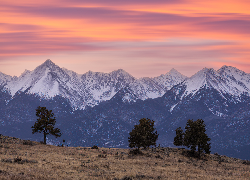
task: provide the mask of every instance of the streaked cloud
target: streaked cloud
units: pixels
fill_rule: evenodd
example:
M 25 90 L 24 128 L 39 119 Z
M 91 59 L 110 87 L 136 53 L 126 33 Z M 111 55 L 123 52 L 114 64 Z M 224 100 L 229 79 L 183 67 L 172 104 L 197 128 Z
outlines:
M 20 63 L 27 64 L 27 69 L 32 68 L 50 58 L 58 64 L 65 65 L 68 69 L 72 68 L 79 73 L 83 73 L 89 70 L 96 71 L 110 71 L 121 68 L 129 72 L 136 77 L 149 76 L 155 76 L 165 73 L 173 67 L 189 76 L 205 66 L 216 68 L 223 65 L 233 65 L 249 73 L 250 57 L 250 2 L 243 0 L 224 0 L 218 1 L 212 0 L 208 2 L 189 0 L 158 0 L 154 1 L 144 0 L 131 0 L 125 1 L 109 0 L 105 1 L 99 0 L 88 1 L 84 0 L 56 0 L 50 1 L 46 0 L 37 2 L 29 0 L 18 1 L 10 0 L 1 0 L 0 11 L 1 15 L 0 24 L 0 71 L 12 75 L 20 75 L 24 69 L 20 69 Z M 71 59 L 69 65 L 66 59 Z M 33 61 L 32 67 L 28 62 Z M 11 64 L 12 68 L 6 64 Z

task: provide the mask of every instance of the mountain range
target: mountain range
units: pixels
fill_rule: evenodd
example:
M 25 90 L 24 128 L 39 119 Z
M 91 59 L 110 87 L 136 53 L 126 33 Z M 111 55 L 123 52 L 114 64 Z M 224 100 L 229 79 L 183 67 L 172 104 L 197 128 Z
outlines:
M 108 73 L 92 72 L 90 71 L 84 74 L 79 74 L 56 65 L 50 60 L 48 60 L 32 71 L 27 70 L 19 77 L 13 77 L 0 73 L 0 130 L 2 134 L 34 140 L 42 139 L 40 134 L 32 135 L 30 127 L 36 122 L 35 109 L 39 106 L 45 106 L 53 111 L 57 119 L 57 125 L 63 133 L 62 137 L 71 146 L 91 146 L 95 145 L 106 147 L 128 147 L 128 134 L 141 118 L 149 118 L 154 120 L 156 129 L 160 135 L 157 143 L 163 146 L 172 146 L 176 127 L 184 128 L 188 119 L 204 119 L 208 135 L 211 139 L 212 152 L 216 152 L 229 156 L 250 159 L 249 151 L 250 147 L 250 118 L 250 75 L 234 67 L 224 66 L 217 71 L 211 68 L 204 68 L 189 78 L 174 69 L 163 75 L 152 78 L 143 78 L 137 79 L 121 69 Z M 48 142 L 55 144 L 60 143 L 60 140 L 49 136 Z

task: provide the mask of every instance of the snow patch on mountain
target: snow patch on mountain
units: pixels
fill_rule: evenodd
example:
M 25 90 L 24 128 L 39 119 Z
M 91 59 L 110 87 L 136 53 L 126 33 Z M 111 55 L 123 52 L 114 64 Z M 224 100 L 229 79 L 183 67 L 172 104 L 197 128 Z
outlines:
M 194 95 L 199 89 L 205 86 L 209 86 L 208 82 L 207 81 L 207 73 L 209 70 L 211 71 L 215 71 L 212 69 L 209 69 L 205 68 L 203 69 L 195 74 L 196 75 L 191 76 L 190 78 L 185 80 L 182 84 L 186 86 L 186 89 L 182 96 L 182 98 L 190 94 Z
M 4 86 L 13 79 L 13 77 L 0 72 L 0 86 L 3 87 Z
M 183 75 L 176 70 L 175 69 L 171 69 L 169 72 L 164 75 L 161 75 L 157 77 L 153 78 L 154 81 L 158 83 L 158 85 L 165 89 L 165 91 L 171 89 L 173 86 L 178 84 L 182 82 L 189 77 Z
M 23 73 L 17 78 L 13 78 L 13 80 L 7 83 L 8 84 L 4 87 L 7 89 L 8 89 L 11 95 L 14 96 L 17 91 L 23 91 L 30 87 L 31 81 L 30 83 L 31 75 L 31 71 L 25 70 L 24 73 Z
M 249 95 L 250 89 L 250 75 L 245 73 L 241 71 L 236 68 L 225 66 L 222 67 L 222 68 L 217 71 L 211 68 L 205 68 L 198 72 L 196 74 L 189 78 L 185 80 L 182 84 L 186 86 L 186 90 L 182 96 L 182 98 L 187 96 L 190 95 L 194 96 L 193 95 L 202 88 L 212 88 L 216 89 L 223 97 L 223 94 L 228 94 L 233 96 L 237 99 L 236 95 L 237 96 L 239 96 L 244 93 L 248 93 Z
M 171 107 L 169 111 L 171 112 L 175 109 L 174 108 L 179 104 L 177 103 L 172 106 Z
M 234 67 L 228 66 L 224 66 L 218 70 L 218 72 L 222 78 L 226 81 L 229 86 L 229 90 L 232 95 L 238 96 L 243 93 L 245 92 L 248 93 L 250 92 L 250 74 L 248 74 Z
M 241 94 L 249 94 L 250 90 L 250 75 L 233 67 L 228 66 L 224 66 L 216 72 L 214 69 L 205 68 L 189 78 L 183 75 L 173 68 L 167 73 L 154 78 L 143 78 L 137 79 L 135 78 L 125 71 L 121 69 L 107 73 L 89 71 L 84 74 L 79 74 L 65 68 L 61 68 L 53 63 L 51 60 L 47 60 L 41 65 L 32 71 L 26 70 L 22 73 L 20 77 L 13 77 L 0 73 L 0 85 L 9 92 L 13 96 L 19 91 L 23 92 L 27 90 L 27 93 L 38 95 L 45 98 L 51 98 L 58 95 L 68 99 L 71 103 L 72 107 L 76 109 L 78 108 L 83 109 L 87 106 L 94 106 L 99 104 L 100 102 L 109 100 L 117 94 L 121 90 L 127 86 L 130 90 L 122 96 L 125 103 L 135 101 L 138 99 L 143 100 L 157 98 L 162 96 L 174 86 L 179 85 L 174 93 L 182 98 L 190 95 L 193 96 L 202 88 L 211 88 L 216 89 L 223 97 L 223 94 L 229 94 L 235 97 L 235 101 L 240 101 Z M 171 107 L 171 112 L 175 107 L 176 105 Z
M 50 74 L 50 69 L 48 68 L 46 68 L 44 75 L 41 79 L 40 79 L 33 85 L 29 91 L 29 93 L 34 94 L 39 94 L 41 96 L 48 98 L 53 97 L 60 94 L 59 87 L 59 83 L 58 81 L 54 81 L 53 78 L 52 74 Z

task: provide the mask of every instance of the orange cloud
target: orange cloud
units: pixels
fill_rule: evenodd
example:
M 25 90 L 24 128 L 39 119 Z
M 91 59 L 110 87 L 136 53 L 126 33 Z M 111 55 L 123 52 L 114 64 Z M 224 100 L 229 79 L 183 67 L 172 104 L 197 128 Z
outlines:
M 2 0 L 0 8 L 0 16 L 3 17 L 0 21 L 0 62 L 7 61 L 12 57 L 16 59 L 27 56 L 40 56 L 49 54 L 54 55 L 67 52 L 96 52 L 96 54 L 106 53 L 106 56 L 112 59 L 118 58 L 114 53 L 118 52 L 125 56 L 136 59 L 138 66 L 143 63 L 142 59 L 147 57 L 155 63 L 156 72 L 160 64 L 177 65 L 185 62 L 184 59 L 194 64 L 196 63 L 190 59 L 196 59 L 198 65 L 199 63 L 197 59 L 205 59 L 206 63 L 216 67 L 220 64 L 226 63 L 238 65 L 243 64 L 250 64 L 249 58 L 250 38 L 250 2 L 245 0 L 215 0 L 206 1 L 186 0 L 130 0 L 126 1 L 108 0 L 94 0 L 90 1 L 82 0 L 74 0 L 70 1 L 62 0 L 56 0 L 50 1 L 46 0 L 40 1 L 22 0 L 24 1 Z M 178 44 L 180 39 L 184 40 L 188 39 L 190 45 L 182 45 Z M 155 46 L 155 42 L 170 42 L 170 44 L 159 45 Z M 98 56 L 88 53 L 90 59 L 97 59 Z M 202 44 L 193 43 L 198 41 L 203 42 Z M 207 44 L 208 40 L 211 40 L 211 44 Z M 177 44 L 171 40 L 176 39 Z M 124 43 L 129 43 L 129 45 L 124 46 Z M 125 65 L 120 61 L 121 66 Z M 211 55 L 210 59 L 206 58 Z M 175 63 L 169 62 L 174 60 Z

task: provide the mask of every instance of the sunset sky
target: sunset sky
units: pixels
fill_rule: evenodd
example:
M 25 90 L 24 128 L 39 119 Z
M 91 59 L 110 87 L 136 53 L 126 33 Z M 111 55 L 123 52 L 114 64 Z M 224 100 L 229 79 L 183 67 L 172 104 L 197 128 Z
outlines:
M 233 66 L 250 74 L 250 0 L 211 0 L 207 1 L 189 0 L 41 0 L 23 0 L 19 1 L 13 0 L 0 0 L 0 72 L 10 75 L 19 76 L 25 69 L 32 70 L 50 58 L 55 64 L 81 74 L 90 70 L 96 72 L 109 72 L 119 69 L 123 69 L 135 77 L 153 77 L 167 73 L 170 69 L 174 68 L 186 76 L 190 76 L 205 67 L 217 69 L 224 65 Z

